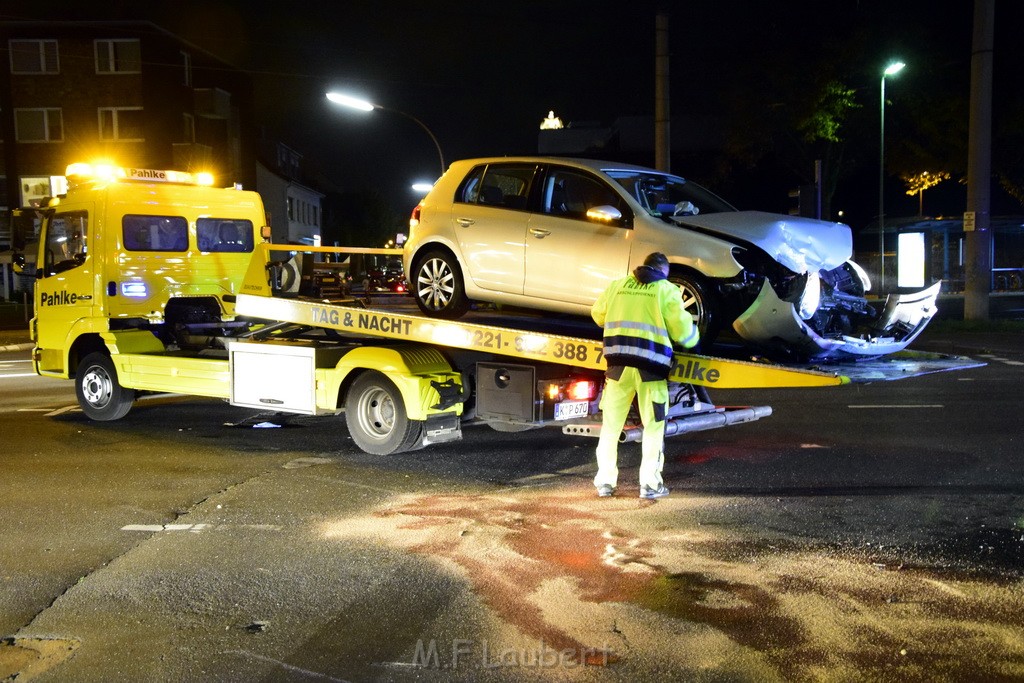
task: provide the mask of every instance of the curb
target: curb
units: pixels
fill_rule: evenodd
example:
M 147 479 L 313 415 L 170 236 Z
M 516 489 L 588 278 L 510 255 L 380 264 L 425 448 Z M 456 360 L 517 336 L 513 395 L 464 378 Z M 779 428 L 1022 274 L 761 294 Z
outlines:
M 31 350 L 34 348 L 34 344 L 30 342 L 28 343 L 12 344 L 4 345 L 0 345 L 0 353 L 15 352 Z

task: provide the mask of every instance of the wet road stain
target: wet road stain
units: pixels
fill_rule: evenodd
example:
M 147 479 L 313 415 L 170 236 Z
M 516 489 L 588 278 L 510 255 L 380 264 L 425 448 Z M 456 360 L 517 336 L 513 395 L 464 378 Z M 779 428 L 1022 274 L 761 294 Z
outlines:
M 763 651 L 773 651 L 797 646 L 804 641 L 801 626 L 797 620 L 778 615 L 778 602 L 768 593 L 757 586 L 733 583 L 708 577 L 702 574 L 689 572 L 659 576 L 650 583 L 641 594 L 634 597 L 637 603 L 651 610 L 679 619 L 706 624 L 725 632 L 737 643 Z
M 655 503 L 620 498 L 599 500 L 579 492 L 522 491 L 504 494 L 408 496 L 394 500 L 371 517 L 340 524 L 328 534 L 370 537 L 457 566 L 483 605 L 515 632 L 558 650 L 588 651 L 591 664 L 660 660 L 676 672 L 713 671 L 747 680 L 896 679 L 956 680 L 972 672 L 986 679 L 1024 679 L 1024 595 L 1023 586 L 937 577 L 934 573 L 890 569 L 830 551 L 782 543 L 760 544 L 724 528 L 700 524 L 712 506 L 727 502 L 678 496 Z

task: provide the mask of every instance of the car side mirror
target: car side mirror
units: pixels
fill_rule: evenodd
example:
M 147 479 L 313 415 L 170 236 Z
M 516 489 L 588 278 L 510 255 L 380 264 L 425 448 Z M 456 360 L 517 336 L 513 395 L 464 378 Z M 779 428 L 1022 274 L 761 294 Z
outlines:
M 26 260 L 24 254 L 18 253 L 12 254 L 12 269 L 17 274 L 23 274 L 26 266 Z
M 621 221 L 623 216 L 620 210 L 610 205 L 601 205 L 587 209 L 586 216 L 588 219 L 606 223 L 616 223 Z

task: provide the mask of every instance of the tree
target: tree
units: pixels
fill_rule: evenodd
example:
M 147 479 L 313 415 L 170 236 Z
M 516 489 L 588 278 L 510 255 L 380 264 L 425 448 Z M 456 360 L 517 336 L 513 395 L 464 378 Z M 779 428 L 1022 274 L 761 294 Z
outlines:
M 923 171 L 913 174 L 901 174 L 901 178 L 908 186 L 907 195 L 918 195 L 919 203 L 918 215 L 923 217 L 923 192 L 928 189 L 950 178 L 950 173 L 943 171 L 932 172 L 927 171 Z

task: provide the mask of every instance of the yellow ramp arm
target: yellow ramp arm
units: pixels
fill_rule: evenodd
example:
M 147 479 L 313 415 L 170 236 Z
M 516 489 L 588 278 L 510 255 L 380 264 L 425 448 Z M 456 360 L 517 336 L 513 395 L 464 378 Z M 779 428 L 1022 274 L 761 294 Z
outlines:
M 360 309 L 329 303 L 239 294 L 235 310 L 241 315 L 330 329 L 351 335 L 396 339 L 478 351 L 533 361 L 547 362 L 596 370 L 605 370 L 602 342 L 594 340 L 547 334 L 473 323 L 448 321 L 392 312 Z M 718 388 L 751 388 L 831 386 L 848 383 L 849 378 L 825 372 L 677 353 L 671 378 L 676 381 Z

